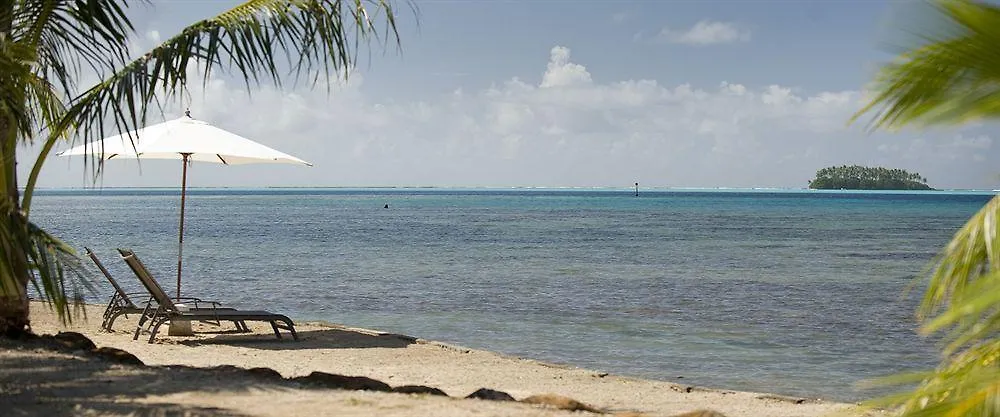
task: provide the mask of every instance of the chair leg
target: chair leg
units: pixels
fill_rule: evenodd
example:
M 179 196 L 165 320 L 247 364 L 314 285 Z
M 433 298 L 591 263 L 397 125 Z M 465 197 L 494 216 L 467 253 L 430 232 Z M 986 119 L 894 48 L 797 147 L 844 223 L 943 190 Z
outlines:
M 250 331 L 244 321 L 240 320 L 234 320 L 233 323 L 235 326 L 238 332 L 245 333 Z
M 133 335 L 133 340 L 137 340 L 142 330 L 142 326 L 140 323 L 136 328 Z
M 296 331 L 294 327 L 294 323 L 289 319 L 285 317 L 276 320 L 282 322 L 284 326 L 275 326 L 289 331 L 293 337 L 294 340 L 298 341 L 299 339 Z M 273 321 L 271 325 L 276 325 Z
M 275 321 L 270 321 L 270 323 L 275 334 L 278 339 L 282 339 L 282 337 L 280 333 L 277 324 L 276 325 Z
M 164 318 L 159 319 L 155 320 L 151 327 L 151 332 L 150 337 L 148 341 L 150 344 L 154 342 L 156 334 L 157 334 L 159 327 L 170 319 Z
M 101 326 L 102 330 L 110 331 L 110 325 L 108 324 L 109 318 L 108 320 L 108 315 L 106 312 L 105 315 L 102 321 Z
M 119 311 L 112 315 L 107 319 L 106 318 L 105 323 L 104 327 L 106 331 L 112 332 L 113 323 L 119 316 L 123 315 L 124 311 Z
M 162 306 L 158 306 L 155 310 L 152 308 L 151 301 L 148 301 L 144 309 L 139 318 L 135 332 L 132 340 L 137 340 L 139 335 L 143 329 L 143 325 L 148 321 L 151 320 L 154 322 L 159 318 L 161 314 Z
M 106 330 L 110 331 L 109 319 L 119 312 L 122 308 L 119 304 L 119 298 L 118 294 L 114 294 L 109 301 L 107 306 L 103 314 L 102 328 Z
M 106 318 L 114 308 L 116 303 L 117 294 L 113 295 L 115 296 L 112 296 L 107 305 L 104 313 L 104 317 Z

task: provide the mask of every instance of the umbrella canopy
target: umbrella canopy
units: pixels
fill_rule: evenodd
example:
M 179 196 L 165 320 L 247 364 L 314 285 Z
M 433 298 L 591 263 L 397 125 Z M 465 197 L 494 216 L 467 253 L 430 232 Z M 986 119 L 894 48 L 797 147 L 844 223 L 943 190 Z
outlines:
M 125 157 L 149 159 L 186 159 L 192 161 L 219 163 L 229 165 L 256 163 L 281 163 L 311 165 L 310 163 L 219 128 L 203 121 L 184 116 L 179 118 L 72 148 L 57 154 L 61 156 L 83 155 L 101 157 L 105 160 Z
M 179 159 L 183 161 L 182 186 L 178 242 L 177 298 L 180 298 L 187 168 L 189 161 L 209 162 L 229 165 L 255 163 L 277 163 L 311 165 L 310 163 L 216 127 L 206 122 L 193 119 L 187 111 L 184 117 L 168 121 L 72 148 L 56 154 L 60 156 L 90 156 L 105 160 L 134 158 L 149 159 Z

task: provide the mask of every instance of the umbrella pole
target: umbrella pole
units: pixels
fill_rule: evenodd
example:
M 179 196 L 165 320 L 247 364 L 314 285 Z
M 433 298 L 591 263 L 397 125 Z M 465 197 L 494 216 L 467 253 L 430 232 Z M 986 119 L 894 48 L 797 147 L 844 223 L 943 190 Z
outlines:
M 177 276 L 177 289 L 176 296 L 179 302 L 181 295 L 181 282 L 182 260 L 183 247 L 184 225 L 185 210 L 186 190 L 186 181 L 189 153 L 182 153 L 183 162 L 182 185 L 179 226 L 178 247 Z

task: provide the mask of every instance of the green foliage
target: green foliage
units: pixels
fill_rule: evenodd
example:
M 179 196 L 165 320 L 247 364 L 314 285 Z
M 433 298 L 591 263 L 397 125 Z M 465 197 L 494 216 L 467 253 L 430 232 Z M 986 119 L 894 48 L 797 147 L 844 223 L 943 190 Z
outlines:
M 88 144 L 109 134 L 143 127 L 150 108 L 159 108 L 162 102 L 184 92 L 190 82 L 207 81 L 214 70 L 230 73 L 245 79 L 248 87 L 268 81 L 280 86 L 284 78 L 318 80 L 348 75 L 360 47 L 373 40 L 398 42 L 395 10 L 389 0 L 249 0 L 219 15 L 194 23 L 145 53 L 130 50 L 128 40 L 135 32 L 126 12 L 132 2 L 125 0 L 0 0 L 0 250 L 0 333 L 27 325 L 26 290 L 29 282 L 54 305 L 62 318 L 70 318 L 67 292 L 79 292 L 64 280 L 76 272 L 74 250 L 29 222 L 31 197 L 42 165 L 57 142 L 75 139 Z M 41 141 L 41 151 L 34 163 L 21 196 L 16 173 L 16 145 Z M 102 80 L 92 86 L 78 86 L 83 70 L 95 74 Z M 95 177 L 101 173 L 101 159 L 88 161 Z
M 927 180 L 918 174 L 899 169 L 890 169 L 879 167 L 874 168 L 855 165 L 851 166 L 828 167 L 818 170 L 814 179 L 809 181 L 809 189 L 841 189 L 864 190 L 932 190 L 926 183 Z
M 871 129 L 896 128 L 911 124 L 923 125 L 960 123 L 983 118 L 991 119 L 1000 116 L 1000 46 L 1000 6 L 986 1 L 964 0 L 939 0 L 935 2 L 939 25 L 920 28 L 920 45 L 900 55 L 895 61 L 884 66 L 879 73 L 872 88 L 875 95 L 871 101 L 853 116 L 852 121 L 870 112 L 876 113 L 869 125 Z
M 870 404 L 885 407 L 898 407 L 900 415 L 908 417 L 941 416 L 1000 416 L 1000 195 L 981 209 L 953 238 L 932 266 L 927 289 L 918 312 L 922 334 L 940 334 L 944 343 L 942 363 L 933 371 L 887 378 L 882 383 L 918 383 L 916 390 L 874 400 Z M 922 43 L 883 68 L 877 78 L 873 100 L 855 115 L 853 119 L 877 109 L 870 128 L 896 128 L 911 124 L 961 123 L 969 120 L 1000 117 L 1000 28 L 1000 7 L 993 3 L 971 0 L 937 0 L 936 4 L 941 26 L 921 29 L 936 31 L 922 37 Z
M 966 223 L 937 258 L 930 276 L 930 281 L 918 311 L 918 316 L 922 321 L 921 334 L 943 333 L 945 344 L 943 351 L 944 359 L 935 371 L 885 378 L 877 383 L 884 384 L 919 383 L 917 390 L 871 401 L 871 405 L 895 407 L 899 405 L 903 416 L 913 417 L 936 416 L 1000 416 L 1000 314 L 1000 223 L 1000 197 L 995 197 Z

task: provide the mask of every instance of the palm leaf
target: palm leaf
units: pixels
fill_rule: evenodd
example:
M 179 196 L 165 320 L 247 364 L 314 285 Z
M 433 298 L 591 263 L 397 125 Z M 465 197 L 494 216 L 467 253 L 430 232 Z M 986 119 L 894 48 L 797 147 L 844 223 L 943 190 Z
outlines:
M 28 221 L 35 184 L 44 162 L 57 142 L 69 139 L 90 143 L 113 132 L 128 131 L 144 126 L 149 108 L 160 107 L 161 102 L 187 90 L 188 82 L 207 81 L 215 70 L 243 77 L 248 87 L 269 81 L 280 86 L 284 80 L 310 79 L 314 85 L 324 77 L 346 76 L 354 64 L 359 48 L 373 40 L 384 43 L 397 39 L 395 12 L 389 0 L 251 0 L 214 17 L 197 22 L 142 55 L 128 50 L 128 39 L 135 31 L 125 13 L 131 2 L 120 0 L 12 0 L 0 5 L 0 154 L 0 255 L 0 303 L 24 298 L 28 280 L 42 297 L 51 301 L 62 318 L 68 319 L 69 301 L 87 287 L 74 279 L 83 271 L 72 249 Z M 15 160 L 17 143 L 30 142 L 42 137 L 41 150 L 29 174 L 23 196 L 19 203 Z M 98 75 L 103 80 L 81 92 L 77 84 L 82 69 Z M 96 180 L 102 168 L 99 157 L 87 163 Z
M 144 125 L 150 106 L 159 107 L 160 101 L 184 91 L 191 81 L 207 82 L 214 71 L 221 70 L 243 78 L 248 88 L 266 81 L 279 85 L 288 77 L 296 81 L 309 76 L 314 84 L 322 78 L 347 76 L 353 66 L 361 42 L 394 40 L 398 46 L 395 11 L 390 0 L 250 0 L 219 15 L 196 23 L 131 61 L 75 98 L 59 122 L 54 125 L 28 180 L 33 185 L 48 153 L 67 131 L 76 129 L 76 139 L 88 143 L 104 137 L 112 130 L 116 133 L 133 130 Z M 94 176 L 100 175 L 101 162 L 99 158 L 94 163 Z M 26 206 L 30 206 L 30 196 L 26 195 Z M 380 26 L 385 26 L 385 33 L 377 31 Z M 196 65 L 200 72 L 188 71 Z
M 911 124 L 923 125 L 960 123 L 983 118 L 995 118 L 1000 116 L 1000 50 L 995 46 L 1000 44 L 1000 6 L 982 1 L 959 0 L 941 0 L 936 3 L 936 10 L 941 14 L 940 25 L 927 35 L 921 36 L 922 44 L 903 54 L 895 61 L 881 69 L 872 88 L 875 97 L 852 117 L 852 122 L 869 113 L 875 113 L 868 127 L 873 130 L 881 128 L 896 128 Z
M 918 383 L 917 389 L 873 400 L 870 406 L 899 407 L 902 416 L 1000 416 L 1000 200 L 999 196 L 992 199 L 959 230 L 935 261 L 930 269 L 928 286 L 917 312 L 923 335 L 943 334 L 943 360 L 933 372 L 904 375 L 879 381 L 888 384 Z M 852 122 L 866 114 L 874 112 L 869 129 L 896 128 L 908 125 L 952 124 L 1000 117 L 1000 18 L 1000 5 L 974 0 L 940 0 L 935 3 L 940 25 L 922 28 L 926 34 L 920 36 L 921 43 L 881 69 L 874 85 L 874 99 L 852 117 Z
M 24 287 L 18 278 L 27 275 L 32 277 L 31 282 L 36 292 L 56 310 L 63 321 L 72 321 L 71 306 L 82 307 L 83 294 L 93 290 L 86 271 L 72 248 L 27 220 L 22 212 L 12 210 L 13 206 L 9 203 L 0 205 L 0 210 L 5 221 L 0 221 L 0 245 L 3 249 L 0 259 L 0 293 L 7 296 L 17 294 L 23 295 Z

